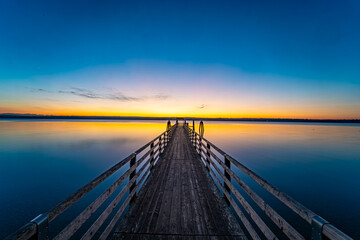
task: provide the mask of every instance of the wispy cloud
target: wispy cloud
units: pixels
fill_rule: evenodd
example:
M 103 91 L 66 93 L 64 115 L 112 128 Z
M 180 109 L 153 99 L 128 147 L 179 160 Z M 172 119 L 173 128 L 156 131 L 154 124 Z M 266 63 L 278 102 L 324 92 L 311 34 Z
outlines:
M 156 100 L 165 100 L 169 98 L 169 97 L 170 96 L 161 94 L 146 96 L 137 96 L 139 97 L 131 96 L 127 96 L 120 92 L 109 92 L 105 93 L 101 92 L 95 92 L 91 90 L 83 88 L 73 87 L 71 88 L 66 90 L 62 90 L 52 91 L 45 89 L 41 88 L 31 89 L 31 92 L 52 93 L 63 94 L 67 94 L 90 99 L 101 99 L 119 101 L 135 101 Z
M 42 88 L 31 88 L 30 91 L 33 92 L 52 92 L 47 90 L 46 90 Z
M 101 94 L 95 93 L 89 90 L 80 88 L 72 88 L 69 90 L 58 90 L 57 93 L 64 94 L 69 94 L 81 97 L 93 99 L 102 99 L 106 98 L 105 96 Z

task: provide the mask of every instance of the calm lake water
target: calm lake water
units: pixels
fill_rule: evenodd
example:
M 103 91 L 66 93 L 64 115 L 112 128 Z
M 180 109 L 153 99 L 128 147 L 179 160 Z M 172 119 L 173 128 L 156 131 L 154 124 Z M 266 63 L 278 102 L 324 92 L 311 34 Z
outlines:
M 0 120 L 0 238 L 4 237 L 39 214 L 47 210 L 107 169 L 164 131 L 166 127 L 166 121 L 115 121 L 16 121 Z M 354 238 L 360 238 L 360 180 L 360 124 L 321 124 L 222 122 L 205 122 L 205 137 L 245 165 L 316 213 L 323 217 Z M 64 224 L 87 204 L 110 183 L 111 179 L 92 194 L 86 197 L 68 213 L 56 220 L 59 225 Z M 249 183 L 252 187 L 256 188 L 255 184 Z

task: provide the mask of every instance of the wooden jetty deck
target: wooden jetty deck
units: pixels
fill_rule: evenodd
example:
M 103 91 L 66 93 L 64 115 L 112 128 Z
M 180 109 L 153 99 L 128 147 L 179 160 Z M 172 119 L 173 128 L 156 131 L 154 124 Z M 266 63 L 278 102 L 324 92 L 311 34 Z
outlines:
M 113 239 L 144 239 L 142 238 L 171 239 L 217 239 L 244 239 L 245 236 L 238 223 L 214 184 L 191 143 L 183 127 L 180 127 L 175 130 L 174 135 L 162 157 L 157 164 L 157 166 L 145 185 L 140 191 L 137 199 L 115 231 Z
M 94 179 L 54 207 L 31 221 L 6 238 L 7 240 L 20 239 L 54 239 L 58 240 L 75 239 L 205 239 L 308 239 L 320 240 L 325 239 L 352 239 L 334 226 L 271 184 L 203 137 L 204 127 L 201 121 L 198 133 L 186 123 L 171 125 L 169 120 L 167 130 Z M 52 221 L 100 184 L 120 170 L 121 175 L 99 196 L 79 214 L 58 232 L 53 232 Z M 266 192 L 295 214 L 295 218 L 286 219 L 264 200 L 261 193 L 253 189 L 238 175 L 241 172 L 258 184 Z

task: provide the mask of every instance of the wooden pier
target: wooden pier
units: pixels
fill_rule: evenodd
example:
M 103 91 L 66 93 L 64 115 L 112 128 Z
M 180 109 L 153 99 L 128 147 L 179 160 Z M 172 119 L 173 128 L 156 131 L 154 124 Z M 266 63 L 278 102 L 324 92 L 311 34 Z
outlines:
M 198 239 L 209 239 L 209 237 L 215 237 L 225 239 L 243 239 L 245 235 L 220 194 L 205 168 L 203 166 L 199 157 L 188 138 L 184 128 L 180 127 L 175 130 L 174 135 L 163 155 L 146 184 L 141 190 L 135 202 L 119 226 L 115 231 L 114 236 L 115 239 L 126 239 L 131 236 L 133 239 L 144 238 L 169 239 L 187 239 L 191 238 Z
M 113 239 L 268 239 L 351 239 L 351 238 L 283 192 L 278 189 L 203 137 L 204 125 L 200 124 L 200 135 L 186 123 L 171 126 L 169 121 L 166 131 L 127 157 L 48 211 L 40 215 L 11 235 L 7 239 Z M 123 174 L 75 218 L 71 221 L 58 233 L 51 232 L 51 222 L 98 185 L 122 168 Z M 300 231 L 295 228 L 267 203 L 236 174 L 234 168 L 244 173 L 296 214 L 307 226 Z M 73 237 L 81 231 L 81 237 Z M 84 230 L 85 222 L 89 227 Z

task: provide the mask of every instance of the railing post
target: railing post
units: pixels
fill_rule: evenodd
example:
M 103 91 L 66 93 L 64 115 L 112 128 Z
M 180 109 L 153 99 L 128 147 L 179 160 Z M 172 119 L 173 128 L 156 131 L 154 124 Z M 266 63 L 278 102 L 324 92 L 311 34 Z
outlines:
M 32 222 L 36 224 L 37 226 L 37 234 L 33 237 L 30 239 L 43 240 L 47 240 L 49 239 L 48 234 L 48 222 L 49 224 L 48 215 L 46 214 L 41 214 L 31 221 Z
M 202 149 L 202 139 L 203 138 L 199 137 L 199 145 L 198 143 L 199 150 L 199 154 L 201 157 Z
M 193 131 L 191 130 L 189 130 L 189 137 L 192 145 L 194 145 L 193 138 Z
M 166 131 L 163 135 L 163 148 L 165 151 L 166 143 L 166 139 L 167 141 L 166 135 Z
M 311 224 L 312 230 L 312 234 L 311 239 L 314 240 L 322 240 L 327 238 L 324 238 L 322 233 L 323 227 L 326 223 L 327 224 L 329 223 L 324 219 L 319 216 L 314 216 L 312 219 Z
M 134 153 L 134 155 L 130 160 L 130 168 L 134 166 L 136 162 L 136 156 Z M 129 180 L 130 181 L 135 177 L 136 173 L 136 169 L 134 169 L 134 171 L 130 173 Z M 129 189 L 129 193 L 130 195 L 136 186 L 136 180 L 133 184 L 133 186 L 132 184 Z M 136 195 L 136 192 L 130 201 L 131 204 L 135 199 Z
M 150 170 L 152 170 L 154 163 L 154 142 L 152 142 L 150 146 L 151 151 L 150 154 Z
M 195 135 L 194 144 L 195 149 L 197 150 L 197 135 Z
M 159 154 L 162 153 L 162 136 L 160 136 L 159 139 Z
M 207 164 L 208 171 L 210 171 L 210 166 L 211 168 L 210 163 L 210 145 L 211 144 L 207 143 L 207 150 L 206 155 L 207 153 L 207 160 L 206 158 Z
M 195 141 L 195 148 L 198 153 L 198 137 L 196 134 Z
M 225 158 L 224 157 L 225 162 L 225 166 L 229 168 L 230 170 L 231 168 L 231 163 L 229 159 L 228 160 L 228 155 L 225 154 L 224 156 Z M 230 174 L 225 170 L 227 169 L 224 169 L 224 174 L 227 180 L 228 179 L 231 183 L 231 178 Z M 225 190 L 229 193 L 229 196 L 231 196 L 231 193 L 230 188 L 225 182 L 224 180 L 224 186 Z M 224 195 L 227 203 L 230 207 L 230 199 L 227 199 L 227 198 L 224 193 Z

